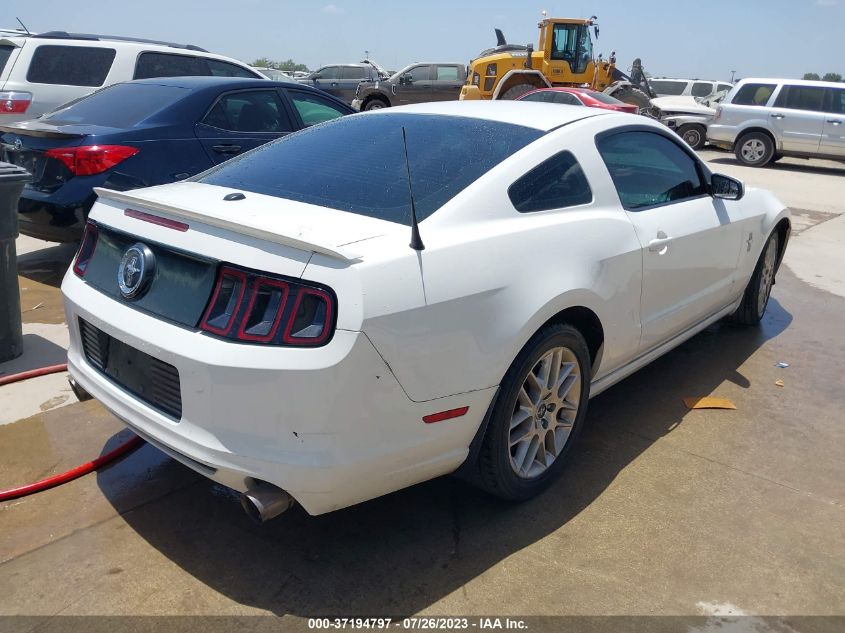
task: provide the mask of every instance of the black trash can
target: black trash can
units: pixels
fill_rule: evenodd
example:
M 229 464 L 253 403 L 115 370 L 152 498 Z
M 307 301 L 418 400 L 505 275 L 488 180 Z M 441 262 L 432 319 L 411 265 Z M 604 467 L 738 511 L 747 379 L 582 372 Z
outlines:
M 29 172 L 17 166 L 0 161 L 0 362 L 10 360 L 21 355 L 23 351 L 22 328 L 19 287 L 17 273 L 16 240 L 18 233 L 18 203 L 23 187 L 31 178 Z

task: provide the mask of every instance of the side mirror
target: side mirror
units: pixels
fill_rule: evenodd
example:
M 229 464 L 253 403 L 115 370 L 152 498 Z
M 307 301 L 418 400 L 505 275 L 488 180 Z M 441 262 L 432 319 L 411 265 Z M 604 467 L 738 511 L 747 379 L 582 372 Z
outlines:
M 740 200 L 744 195 L 744 186 L 742 182 L 736 179 L 720 174 L 713 174 L 710 182 L 711 193 L 714 198 L 729 200 Z
M 310 77 L 310 80 L 315 81 L 316 81 L 323 78 L 322 77 L 320 74 L 315 74 Z
M 400 84 L 409 85 L 413 84 L 413 77 L 410 73 L 408 74 L 402 75 L 400 80 Z

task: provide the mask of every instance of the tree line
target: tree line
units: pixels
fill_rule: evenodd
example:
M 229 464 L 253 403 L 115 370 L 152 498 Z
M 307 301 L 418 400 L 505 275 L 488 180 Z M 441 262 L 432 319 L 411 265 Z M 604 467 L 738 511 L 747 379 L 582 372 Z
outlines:
M 309 69 L 306 65 L 298 63 L 291 59 L 284 61 L 277 62 L 264 57 L 252 61 L 251 65 L 255 67 L 270 68 L 291 72 L 300 71 L 308 71 Z
M 804 80 L 813 80 L 817 81 L 820 80 L 830 82 L 843 82 L 843 76 L 839 73 L 829 72 L 820 77 L 818 73 L 805 73 L 803 77 Z

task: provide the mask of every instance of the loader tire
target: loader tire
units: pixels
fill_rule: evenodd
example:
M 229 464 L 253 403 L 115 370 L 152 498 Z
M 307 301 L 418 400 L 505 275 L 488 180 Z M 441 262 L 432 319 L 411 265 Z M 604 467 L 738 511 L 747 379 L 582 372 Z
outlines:
M 647 112 L 652 108 L 651 101 L 647 94 L 642 90 L 631 85 L 627 85 L 619 88 L 609 94 L 615 98 L 627 104 L 635 105 L 639 108 L 640 113 Z
M 531 91 L 537 89 L 537 86 L 527 83 L 521 83 L 513 86 L 499 96 L 499 100 L 514 100 Z

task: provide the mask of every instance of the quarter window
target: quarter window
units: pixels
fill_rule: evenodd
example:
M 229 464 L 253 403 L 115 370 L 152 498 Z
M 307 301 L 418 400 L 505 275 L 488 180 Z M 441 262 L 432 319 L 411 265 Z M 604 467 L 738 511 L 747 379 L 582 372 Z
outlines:
M 115 49 L 108 48 L 49 45 L 40 45 L 34 52 L 27 74 L 27 81 L 33 83 L 95 87 L 103 85 L 110 70 L 116 54 Z
M 216 76 L 229 77 L 258 78 L 256 74 L 246 69 L 235 64 L 214 59 L 205 59 L 211 75 Z
M 765 106 L 776 88 L 775 84 L 748 83 L 742 86 L 733 97 L 731 103 L 736 105 L 757 106 Z
M 567 150 L 548 159 L 513 183 L 508 190 L 508 195 L 517 211 L 524 213 L 571 207 L 592 202 L 593 196 L 588 182 L 576 158 Z
M 821 87 L 803 86 L 788 85 L 783 87 L 775 103 L 775 107 L 818 112 L 824 111 L 823 103 L 824 103 L 825 88 Z
M 289 95 L 292 102 L 302 120 L 304 127 L 307 127 L 337 118 L 347 113 L 335 104 L 319 96 L 297 91 L 290 91 Z
M 642 131 L 633 131 L 610 135 L 599 139 L 597 146 L 610 174 L 624 207 L 629 210 L 640 210 L 650 207 L 697 197 L 707 194 L 707 188 L 694 159 L 677 144 L 660 134 Z
M 292 131 L 292 125 L 276 92 L 271 90 L 234 93 L 222 96 L 205 118 L 202 123 L 218 128 L 233 131 L 253 133 L 283 133 Z

